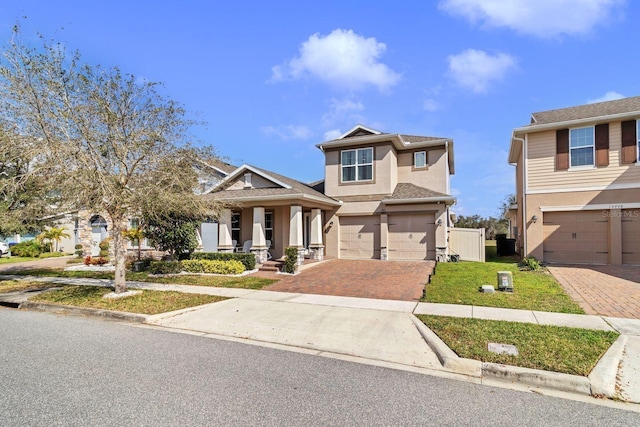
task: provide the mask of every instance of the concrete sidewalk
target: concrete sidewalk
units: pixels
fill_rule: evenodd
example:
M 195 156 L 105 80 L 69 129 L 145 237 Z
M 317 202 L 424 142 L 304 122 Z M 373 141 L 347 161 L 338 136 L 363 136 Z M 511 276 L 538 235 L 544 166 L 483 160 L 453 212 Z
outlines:
M 146 324 L 208 336 L 225 337 L 263 343 L 272 343 L 294 349 L 312 350 L 318 354 L 331 354 L 387 363 L 401 367 L 425 369 L 433 373 L 457 375 L 476 382 L 503 380 L 524 385 L 612 397 L 640 404 L 640 320 L 484 307 L 410 302 L 406 301 L 371 299 L 240 289 L 161 284 L 142 282 L 128 282 L 129 288 L 195 293 L 224 296 L 234 298 L 226 301 L 144 318 Z M 459 358 L 438 337 L 414 317 L 413 313 L 512 321 L 600 330 L 618 331 L 622 335 L 600 361 L 589 378 L 488 363 Z M 112 286 L 112 280 L 39 277 L 28 277 L 29 280 L 63 284 Z M 14 300 L 26 300 L 29 295 L 14 296 Z M 0 276 L 0 279 L 19 278 L 16 276 Z

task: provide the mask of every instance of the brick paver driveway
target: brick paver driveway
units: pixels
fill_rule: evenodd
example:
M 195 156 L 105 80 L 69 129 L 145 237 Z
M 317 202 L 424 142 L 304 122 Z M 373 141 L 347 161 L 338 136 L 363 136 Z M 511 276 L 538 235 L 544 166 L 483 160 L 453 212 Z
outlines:
M 380 299 L 418 301 L 422 296 L 423 291 L 433 267 L 433 263 L 427 262 L 382 261 L 376 260 L 353 260 L 333 259 L 306 269 L 296 276 L 289 276 L 275 275 L 271 277 L 281 280 L 263 289 L 273 291 L 329 295 Z
M 548 268 L 572 298 L 578 302 L 587 314 L 595 314 L 613 317 L 619 317 L 640 319 L 640 266 L 553 266 Z

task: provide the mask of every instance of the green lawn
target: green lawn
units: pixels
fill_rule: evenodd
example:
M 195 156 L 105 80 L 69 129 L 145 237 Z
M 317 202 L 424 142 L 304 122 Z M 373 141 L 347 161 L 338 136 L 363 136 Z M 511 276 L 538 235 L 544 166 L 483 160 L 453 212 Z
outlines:
M 437 316 L 417 315 L 419 319 L 434 332 L 455 352 L 461 357 L 522 367 L 587 376 L 601 357 L 619 336 L 616 332 L 599 331 L 513 322 Z M 499 355 L 488 351 L 488 342 L 516 345 L 519 352 L 519 356 Z
M 133 272 L 127 271 L 126 275 L 126 279 L 130 281 L 138 281 L 158 283 L 188 285 L 219 287 L 251 289 L 261 289 L 275 282 L 276 280 L 245 276 L 239 277 L 208 276 L 200 275 L 179 275 L 167 277 L 148 277 L 147 272 Z M 58 269 L 35 269 L 9 272 L 4 274 L 55 277 L 89 278 L 104 279 L 114 279 L 114 272 L 108 272 L 66 271 Z
M 104 299 L 104 295 L 113 290 L 109 288 L 86 286 L 74 286 L 68 285 L 59 290 L 55 290 L 32 296 L 30 301 L 108 310 L 147 314 L 157 314 L 224 300 L 228 298 L 208 295 L 192 294 L 169 291 L 144 291 L 137 295 L 116 299 Z
M 4 257 L 0 258 L 0 264 L 5 264 L 21 262 L 30 261 L 34 261 L 39 259 L 41 258 L 27 257 L 21 257 L 14 256 L 10 257 Z
M 0 293 L 6 293 L 27 290 L 38 289 L 57 286 L 56 285 L 33 281 L 23 280 L 0 280 Z
M 437 303 L 459 304 L 568 313 L 585 314 L 581 307 L 569 297 L 551 274 L 545 271 L 520 271 L 514 257 L 508 257 L 500 258 L 495 256 L 495 246 L 488 246 L 487 257 L 489 261 L 484 263 L 476 262 L 439 263 L 435 274 L 426 288 L 426 295 L 423 301 Z M 479 287 L 487 284 L 497 287 L 497 271 L 509 271 L 513 273 L 514 293 L 496 292 L 492 294 L 479 292 Z

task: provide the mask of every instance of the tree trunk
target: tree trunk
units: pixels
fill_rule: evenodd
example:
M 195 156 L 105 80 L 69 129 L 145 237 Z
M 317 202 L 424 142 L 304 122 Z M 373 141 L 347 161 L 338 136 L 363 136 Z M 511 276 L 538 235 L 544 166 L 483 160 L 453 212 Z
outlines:
M 122 293 L 127 291 L 125 274 L 126 270 L 125 268 L 126 258 L 126 241 L 123 235 L 123 233 L 126 229 L 123 218 L 112 216 L 112 242 L 114 246 L 114 254 L 115 278 L 114 283 L 115 293 Z

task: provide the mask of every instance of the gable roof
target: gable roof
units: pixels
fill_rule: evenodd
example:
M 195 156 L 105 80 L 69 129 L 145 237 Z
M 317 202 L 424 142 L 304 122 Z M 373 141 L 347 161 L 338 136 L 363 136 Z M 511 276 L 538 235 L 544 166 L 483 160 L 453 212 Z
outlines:
M 245 202 L 265 200 L 294 199 L 307 199 L 334 206 L 339 206 L 340 202 L 317 191 L 308 185 L 280 174 L 250 165 L 245 164 L 239 167 L 222 182 L 209 193 L 206 196 L 217 200 L 229 202 Z M 245 171 L 250 171 L 277 185 L 276 187 L 262 188 L 249 188 L 234 190 L 230 190 L 226 189 L 236 178 L 243 175 Z
M 448 153 L 449 169 L 451 174 L 455 173 L 454 153 L 453 146 L 453 140 L 448 138 L 385 133 L 368 128 L 362 125 L 358 125 L 335 140 L 326 141 L 315 145 L 324 152 L 326 148 L 335 148 L 366 144 L 378 142 L 388 141 L 392 142 L 395 148 L 400 151 L 418 148 L 426 148 L 431 147 L 444 146 Z

